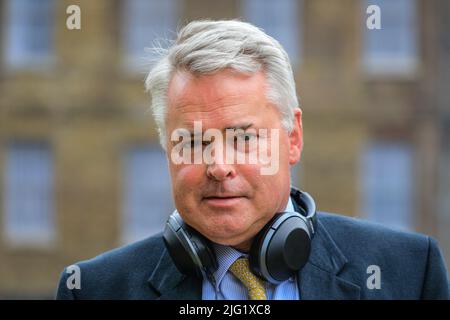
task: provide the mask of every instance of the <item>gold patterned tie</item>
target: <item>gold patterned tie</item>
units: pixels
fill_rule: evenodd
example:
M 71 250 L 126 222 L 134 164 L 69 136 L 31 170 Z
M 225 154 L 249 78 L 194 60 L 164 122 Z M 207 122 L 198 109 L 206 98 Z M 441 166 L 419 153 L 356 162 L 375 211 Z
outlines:
M 230 266 L 229 271 L 241 281 L 244 285 L 247 288 L 250 300 L 267 300 L 264 286 L 263 281 L 251 272 L 249 265 L 249 260 L 246 258 L 239 258 Z

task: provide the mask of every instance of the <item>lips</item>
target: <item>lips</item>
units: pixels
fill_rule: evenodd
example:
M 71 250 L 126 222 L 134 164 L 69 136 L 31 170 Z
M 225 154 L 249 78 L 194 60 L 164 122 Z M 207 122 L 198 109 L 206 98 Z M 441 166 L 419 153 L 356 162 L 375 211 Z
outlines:
M 216 198 L 221 199 L 231 198 L 244 197 L 240 195 L 211 195 L 209 196 L 205 196 L 204 199 Z
M 232 206 L 238 203 L 242 200 L 246 198 L 245 196 L 235 195 L 227 195 L 222 194 L 218 195 L 212 195 L 204 197 L 203 200 L 209 205 L 217 207 L 223 207 Z

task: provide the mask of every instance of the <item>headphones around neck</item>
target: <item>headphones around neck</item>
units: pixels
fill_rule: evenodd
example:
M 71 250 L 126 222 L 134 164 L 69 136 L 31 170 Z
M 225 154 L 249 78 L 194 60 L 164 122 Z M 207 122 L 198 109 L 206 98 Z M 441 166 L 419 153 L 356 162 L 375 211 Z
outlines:
M 313 198 L 305 192 L 293 189 L 291 196 L 302 212 L 284 212 L 278 213 L 258 232 L 253 241 L 249 254 L 250 267 L 255 274 L 267 281 L 274 284 L 278 284 L 286 280 L 302 268 L 308 260 L 311 247 L 311 240 L 314 235 L 316 226 L 316 207 Z M 211 241 L 183 221 L 176 209 L 168 219 L 163 235 L 164 242 L 176 266 L 181 273 L 188 275 L 200 277 L 210 277 L 218 267 L 215 253 Z

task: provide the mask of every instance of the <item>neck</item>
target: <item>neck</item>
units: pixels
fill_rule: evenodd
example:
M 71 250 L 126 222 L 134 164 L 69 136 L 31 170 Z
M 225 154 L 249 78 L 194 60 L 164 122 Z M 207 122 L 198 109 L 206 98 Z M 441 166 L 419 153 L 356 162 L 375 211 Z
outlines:
M 235 246 L 233 246 L 233 248 L 243 253 L 248 253 L 250 250 L 252 244 L 252 240 L 254 239 L 249 239 Z

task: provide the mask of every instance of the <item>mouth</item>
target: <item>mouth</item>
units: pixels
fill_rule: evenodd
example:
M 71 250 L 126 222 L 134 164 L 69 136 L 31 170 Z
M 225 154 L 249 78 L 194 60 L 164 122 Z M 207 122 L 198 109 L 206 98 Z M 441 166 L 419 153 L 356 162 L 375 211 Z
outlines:
M 219 195 L 217 196 L 212 196 L 204 197 L 203 199 L 208 205 L 216 207 L 227 207 L 232 206 L 237 204 L 241 201 L 247 197 L 243 196 L 236 196 L 232 195 L 228 196 Z

